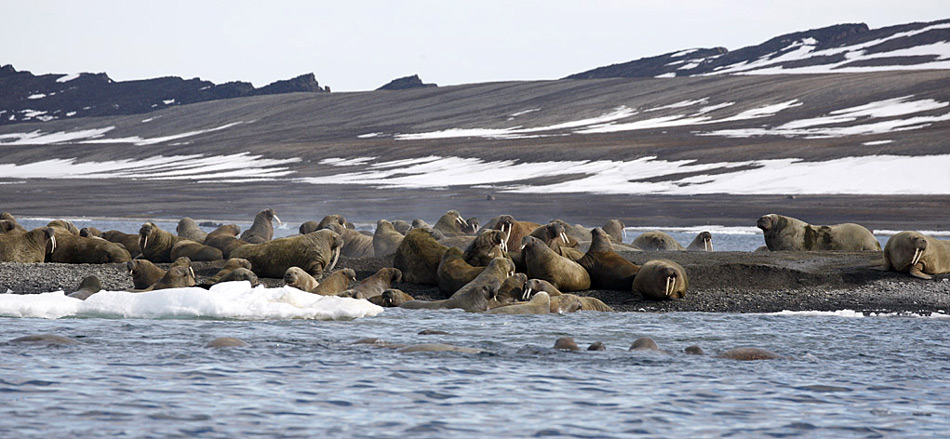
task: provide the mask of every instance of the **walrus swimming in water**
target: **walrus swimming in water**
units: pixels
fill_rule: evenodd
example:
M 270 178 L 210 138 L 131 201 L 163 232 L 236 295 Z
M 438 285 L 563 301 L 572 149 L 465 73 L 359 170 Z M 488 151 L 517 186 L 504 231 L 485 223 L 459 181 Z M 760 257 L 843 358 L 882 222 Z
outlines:
M 632 244 L 637 247 L 645 251 L 682 251 L 686 249 L 672 237 L 664 232 L 656 231 L 648 231 L 635 238 Z
M 241 234 L 240 239 L 245 242 L 255 244 L 260 244 L 273 240 L 274 230 L 272 221 L 276 220 L 279 225 L 282 224 L 280 220 L 273 209 L 267 208 L 257 213 L 251 227 Z
M 221 225 L 213 231 L 209 233 L 204 242 L 205 245 L 219 249 L 222 253 L 222 258 L 230 258 L 230 254 L 234 249 L 247 244 L 246 242 L 241 240 L 237 237 L 240 232 L 240 227 L 234 224 Z
M 131 256 L 124 246 L 96 237 L 89 238 L 76 235 L 60 230 L 56 235 L 57 242 L 56 249 L 49 254 L 47 258 L 48 262 L 79 264 L 123 263 L 131 260 Z
M 481 312 L 489 309 L 490 300 L 494 297 L 503 283 L 514 272 L 514 265 L 509 259 L 497 258 L 490 263 L 483 272 L 479 274 L 476 278 L 461 288 L 448 299 L 431 301 L 414 300 L 400 305 L 401 308 L 416 309 L 462 309 L 469 312 Z
M 538 239 L 530 236 L 525 236 L 522 240 L 522 252 L 528 277 L 547 280 L 560 289 L 566 291 L 576 291 L 590 289 L 591 280 L 587 270 L 576 262 L 559 255 Z
M 490 309 L 485 312 L 488 314 L 503 314 L 507 315 L 530 314 L 546 314 L 550 313 L 551 303 L 551 297 L 545 292 L 539 292 L 532 297 L 528 302 L 523 302 L 511 304 Z
M 709 252 L 713 251 L 712 237 L 711 233 L 707 231 L 704 231 L 699 233 L 695 239 L 685 248 L 689 251 L 705 251 Z
M 881 251 L 880 244 L 870 231 L 864 227 L 853 223 L 846 223 L 827 226 L 815 226 L 794 218 L 775 214 L 767 214 L 758 219 L 757 226 L 763 230 L 766 244 L 771 251 Z
M 379 257 L 383 257 L 391 255 L 395 253 L 405 236 L 394 228 L 393 224 L 386 220 L 379 219 L 373 237 L 374 256 Z
M 718 358 L 746 361 L 769 360 L 782 358 L 778 354 L 759 348 L 743 347 L 745 348 L 736 348 L 729 350 L 717 355 Z
M 244 258 L 251 262 L 253 271 L 260 277 L 282 278 L 288 267 L 295 266 L 299 267 L 316 278 L 322 277 L 324 271 L 332 270 L 338 260 L 343 243 L 341 236 L 330 230 L 321 230 L 307 234 L 277 239 L 260 244 L 248 244 L 232 250 L 231 257 Z
M 589 272 L 591 283 L 591 288 L 627 291 L 632 287 L 633 280 L 640 269 L 637 265 L 627 260 L 613 250 L 608 234 L 602 228 L 595 228 L 592 232 L 592 240 L 590 248 L 577 262 Z
M 45 227 L 41 228 L 37 228 L 25 233 L 12 233 L 0 234 L 0 262 L 44 262 L 48 253 L 55 251 L 56 245 L 56 229 L 51 227 Z
M 81 300 L 85 300 L 92 295 L 97 293 L 102 290 L 101 284 L 99 278 L 93 275 L 94 276 L 88 276 L 83 279 L 77 289 L 67 296 Z
M 135 289 L 146 289 L 163 277 L 166 271 L 156 266 L 152 262 L 145 259 L 134 259 L 126 263 L 129 273 L 132 277 L 133 285 Z
M 180 237 L 192 240 L 201 243 L 203 243 L 207 237 L 208 233 L 203 231 L 192 218 L 184 217 L 179 222 L 176 228 L 176 234 Z
M 433 227 L 433 229 L 442 232 L 445 237 L 453 237 L 463 235 L 469 235 L 464 230 L 469 226 L 457 210 L 449 210 L 439 218 L 439 219 Z
M 950 241 L 938 240 L 916 231 L 905 231 L 892 236 L 887 242 L 884 249 L 884 264 L 881 270 L 888 271 L 906 272 L 915 277 L 923 279 L 932 279 L 932 275 L 937 275 L 950 273 Z
M 320 281 L 318 286 L 310 292 L 322 295 L 336 295 L 348 289 L 351 284 L 357 282 L 355 271 L 350 268 L 345 268 L 336 271 L 327 276 Z
M 307 292 L 312 292 L 320 285 L 318 281 L 302 269 L 298 267 L 289 267 L 285 272 L 283 278 L 284 284 L 301 290 Z
M 504 231 L 496 230 L 482 230 L 465 249 L 463 253 L 463 259 L 472 266 L 479 267 L 486 266 L 492 260 L 499 257 L 510 258 L 506 244 Z
M 393 261 L 393 267 L 401 270 L 405 282 L 424 285 L 438 285 L 437 273 L 440 262 L 448 248 L 438 242 L 430 229 L 412 229 L 406 236 L 396 250 Z
M 644 298 L 656 300 L 677 299 L 683 298 L 688 287 L 688 281 L 685 270 L 678 264 L 672 261 L 663 259 L 657 259 L 648 262 L 641 266 L 633 282 L 632 287 L 633 292 L 642 294 Z
M 369 301 L 379 306 L 386 307 L 397 307 L 409 301 L 415 300 L 413 297 L 399 289 L 387 289 L 379 295 L 371 297 Z
M 384 291 L 392 288 L 392 284 L 396 282 L 400 282 L 402 277 L 400 270 L 393 268 L 383 267 L 374 274 L 368 277 L 352 288 L 337 295 L 362 299 L 368 299 L 380 295 Z
M 476 267 L 466 262 L 461 251 L 454 247 L 450 247 L 443 256 L 438 267 L 436 275 L 439 290 L 449 296 L 453 294 L 463 286 L 471 281 L 486 268 L 483 266 Z

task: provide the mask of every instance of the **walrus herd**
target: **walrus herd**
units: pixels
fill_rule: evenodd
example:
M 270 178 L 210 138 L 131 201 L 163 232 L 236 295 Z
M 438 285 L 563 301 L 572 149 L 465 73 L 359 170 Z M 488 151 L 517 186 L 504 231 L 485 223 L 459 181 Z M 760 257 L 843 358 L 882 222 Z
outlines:
M 25 230 L 10 213 L 0 214 L 0 262 L 120 263 L 126 264 L 135 292 L 198 285 L 206 288 L 218 282 L 247 281 L 257 285 L 260 278 L 283 279 L 285 285 L 318 295 L 334 295 L 370 300 L 376 304 L 413 309 L 453 309 L 500 314 L 564 313 L 580 310 L 610 311 L 610 307 L 599 300 L 576 293 L 591 289 L 624 291 L 647 300 L 685 299 L 689 284 L 687 270 L 672 260 L 656 258 L 638 266 L 615 251 L 713 251 L 712 235 L 704 230 L 686 248 L 666 233 L 651 230 L 624 245 L 625 225 L 619 220 L 609 220 L 604 226 L 591 229 L 558 220 L 541 223 L 518 220 L 508 214 L 492 218 L 479 228 L 477 218 L 464 219 L 457 210 L 449 210 L 431 226 L 426 221 L 379 220 L 374 233 L 360 232 L 341 215 L 327 215 L 320 221 L 303 222 L 297 235 L 274 239 L 274 221 L 281 223 L 274 209 L 263 209 L 257 214 L 251 227 L 242 234 L 239 226 L 229 223 L 205 233 L 192 218 L 182 218 L 174 235 L 151 222 L 144 222 L 137 235 L 88 227 L 79 230 L 68 220 L 56 220 L 33 230 Z M 906 273 L 924 279 L 950 272 L 950 243 L 911 230 L 891 236 L 883 250 L 871 232 L 861 225 L 849 223 L 819 227 L 789 216 L 769 214 L 757 219 L 768 251 L 823 251 L 882 252 L 883 262 L 879 269 Z M 360 282 L 351 268 L 334 269 L 341 259 L 383 258 L 389 265 Z M 440 297 L 420 301 L 394 287 L 398 283 L 438 286 Z M 198 280 L 191 263 L 200 261 L 222 261 L 219 272 Z M 99 283 L 90 280 L 75 297 L 88 297 Z

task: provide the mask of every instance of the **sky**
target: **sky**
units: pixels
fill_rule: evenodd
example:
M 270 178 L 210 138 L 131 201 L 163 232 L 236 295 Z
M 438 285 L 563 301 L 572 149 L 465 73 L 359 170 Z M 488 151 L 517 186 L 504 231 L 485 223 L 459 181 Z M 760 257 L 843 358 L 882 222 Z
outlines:
M 479 0 L 475 1 L 447 0 L 245 1 L 189 0 L 135 1 L 93 0 L 0 0 L 0 63 L 37 73 L 105 72 L 116 81 L 166 76 L 197 77 L 219 83 L 238 80 L 251 82 L 257 87 L 310 72 L 334 91 L 372 90 L 396 78 L 418 73 L 425 82 L 446 85 L 494 81 L 555 79 L 601 66 L 697 47 L 725 47 L 731 50 L 760 43 L 781 34 L 838 24 L 864 22 L 873 29 L 897 24 L 950 18 L 950 0 L 798 0 L 794 1 L 750 0 L 721 1 L 707 0 L 628 1 L 614 0 Z

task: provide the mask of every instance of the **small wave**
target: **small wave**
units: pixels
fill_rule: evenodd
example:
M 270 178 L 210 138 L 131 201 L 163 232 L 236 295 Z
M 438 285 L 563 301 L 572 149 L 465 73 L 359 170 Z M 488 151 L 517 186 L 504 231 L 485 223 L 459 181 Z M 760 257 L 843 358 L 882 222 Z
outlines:
M 175 319 L 204 318 L 250 320 L 272 319 L 283 320 L 292 319 L 343 320 L 378 315 L 384 309 L 365 300 L 311 294 L 291 287 L 269 288 L 262 286 L 252 288 L 248 281 L 219 283 L 208 290 L 196 287 L 168 289 L 148 292 L 136 293 L 121 291 L 104 291 L 94 294 L 84 301 L 66 296 L 63 291 L 29 295 L 0 294 L 0 316 L 9 317 L 57 319 L 71 317 Z
M 808 316 L 831 317 L 856 318 L 875 317 L 913 317 L 922 318 L 945 319 L 950 318 L 950 315 L 939 311 L 928 315 L 924 314 L 901 312 L 863 312 L 851 310 L 825 311 L 794 311 L 784 310 L 780 312 L 770 313 L 764 313 L 764 315 L 791 316 Z

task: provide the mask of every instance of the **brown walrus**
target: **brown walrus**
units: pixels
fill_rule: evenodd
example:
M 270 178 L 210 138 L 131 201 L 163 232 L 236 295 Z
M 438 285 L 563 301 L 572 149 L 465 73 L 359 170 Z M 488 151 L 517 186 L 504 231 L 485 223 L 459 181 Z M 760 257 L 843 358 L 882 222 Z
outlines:
M 628 351 L 660 351 L 659 347 L 653 339 L 649 337 L 640 337 L 633 342 Z
M 499 257 L 509 258 L 505 238 L 504 232 L 497 230 L 482 230 L 465 249 L 463 253 L 463 259 L 469 264 L 476 267 L 485 266 L 492 260 Z
M 396 230 L 393 224 L 386 220 L 380 219 L 377 223 L 372 242 L 373 242 L 374 254 L 377 257 L 385 257 L 393 254 L 401 243 L 405 236 Z
M 888 271 L 906 272 L 915 277 L 923 279 L 932 279 L 932 275 L 937 275 L 950 273 L 950 241 L 939 240 L 915 231 L 903 231 L 889 238 L 884 249 L 884 264 L 881 270 Z
M 48 227 L 58 228 L 63 230 L 70 234 L 79 236 L 79 229 L 71 221 L 67 220 L 63 220 L 54 220 L 48 223 L 47 226 Z
M 592 289 L 603 289 L 627 291 L 632 287 L 633 280 L 640 269 L 637 265 L 627 260 L 614 251 L 608 234 L 602 228 L 595 228 L 592 232 L 592 238 L 591 245 L 586 254 L 576 261 L 589 272 Z
M 195 273 L 191 267 L 175 266 L 171 266 L 158 281 L 142 291 L 151 291 L 163 289 L 191 287 L 196 285 Z
M 238 258 L 229 258 L 218 272 L 207 280 L 212 284 L 228 281 L 223 279 L 229 278 L 229 276 L 235 269 L 243 268 L 247 270 L 251 270 L 252 266 L 249 260 Z
M 865 227 L 852 223 L 846 223 L 827 226 L 815 226 L 794 218 L 775 214 L 769 214 L 758 218 L 757 225 L 763 231 L 766 244 L 770 251 L 881 251 L 880 244 L 870 231 Z
M 232 270 L 220 278 L 214 283 L 220 283 L 238 281 L 248 281 L 253 288 L 260 284 L 258 276 L 251 270 L 243 267 L 239 267 Z
M 470 235 L 477 235 L 479 228 L 479 222 L 476 217 L 472 217 L 465 220 L 466 224 L 462 230 L 465 234 Z
M 208 233 L 203 231 L 192 218 L 184 217 L 179 222 L 176 228 L 176 234 L 180 237 L 192 240 L 202 244 L 207 237 Z
M 103 233 L 102 231 L 95 227 L 85 227 L 80 229 L 79 236 L 92 238 L 97 237 L 101 237 Z
M 255 244 L 260 244 L 273 240 L 274 230 L 272 221 L 276 220 L 278 224 L 282 224 L 280 220 L 273 209 L 267 208 L 257 213 L 253 222 L 250 228 L 240 235 L 240 239 L 245 242 Z
M 152 222 L 145 222 L 139 230 L 139 246 L 144 258 L 156 263 L 172 262 L 179 257 L 185 256 L 194 261 L 211 261 L 223 259 L 223 254 L 219 249 L 201 244 L 191 240 L 181 238 L 161 229 Z
M 563 313 L 586 310 L 591 311 L 610 312 L 614 311 L 613 309 L 597 298 L 586 296 L 579 296 L 571 294 L 564 294 L 549 282 L 541 279 L 530 279 L 525 284 L 522 300 L 527 299 L 538 292 L 546 292 L 551 298 L 551 313 Z
M 355 230 L 346 228 L 343 226 L 335 223 L 331 223 L 324 227 L 337 233 L 343 238 L 343 246 L 341 250 L 341 256 L 348 258 L 371 258 L 375 256 L 373 241 L 373 237 L 365 235 Z
M 246 347 L 249 345 L 242 340 L 232 337 L 219 337 L 209 342 L 204 346 L 207 348 L 221 348 L 242 347 Z
M 573 294 L 562 294 L 562 295 L 550 298 L 550 308 L 549 312 L 555 314 L 565 314 L 575 312 L 583 309 L 584 304 L 581 297 Z M 542 292 L 541 294 L 547 294 Z
M 438 285 L 437 273 L 440 262 L 448 248 L 438 242 L 430 229 L 412 229 L 406 236 L 396 250 L 393 261 L 393 267 L 401 270 L 405 282 L 424 285 Z
M 28 231 L 18 223 L 13 215 L 8 212 L 2 212 L 0 215 L 0 233 L 24 233 Z
M 575 239 L 568 236 L 562 224 L 555 222 L 550 223 L 539 227 L 530 233 L 530 236 L 536 237 L 542 241 L 558 254 L 572 260 L 578 260 L 585 254 L 577 249 L 579 243 Z
M 770 360 L 783 358 L 779 355 L 761 348 L 744 347 L 742 348 L 735 348 L 724 352 L 716 356 L 720 358 L 744 361 Z
M 681 251 L 686 249 L 672 237 L 664 232 L 656 231 L 648 231 L 635 238 L 632 244 L 637 247 L 645 251 Z
M 603 227 L 602 226 L 603 231 L 607 233 L 613 242 L 622 243 L 624 242 L 626 235 L 625 228 L 625 224 L 621 220 L 617 219 L 612 219 L 607 221 Z
M 386 307 L 397 307 L 409 301 L 415 300 L 413 297 L 399 289 L 387 289 L 379 295 L 371 297 L 369 301 L 379 306 Z
M 404 236 L 413 226 L 408 222 L 403 220 L 395 220 L 391 222 L 394 229 Z
M 433 229 L 442 232 L 445 237 L 453 237 L 463 235 L 469 235 L 464 230 L 469 226 L 457 210 L 449 210 L 439 218 L 439 219 L 433 227 Z
M 330 274 L 320 281 L 319 285 L 313 290 L 311 292 L 322 295 L 336 295 L 348 289 L 351 284 L 357 282 L 355 270 L 349 268 L 345 268 L 336 271 Z
M 374 274 L 361 281 L 354 287 L 339 294 L 341 296 L 363 299 L 368 299 L 380 295 L 384 291 L 392 288 L 392 284 L 396 282 L 400 282 L 402 277 L 400 270 L 393 268 L 383 267 Z
M 443 256 L 438 267 L 436 275 L 439 288 L 441 292 L 445 293 L 446 297 L 450 296 L 463 286 L 471 281 L 486 268 L 483 266 L 476 267 L 466 262 L 461 251 L 454 247 L 449 247 Z
M 493 229 L 502 231 L 506 237 L 506 248 L 514 248 L 520 245 L 523 238 L 540 226 L 540 224 L 532 222 L 515 220 L 511 215 L 501 215 L 492 227 Z
M 283 279 L 285 285 L 293 287 L 306 292 L 313 292 L 321 284 L 309 274 L 299 267 L 289 267 L 285 272 Z
M 550 282 L 556 287 L 564 291 L 576 291 L 590 289 L 591 280 L 587 270 L 576 262 L 559 255 L 541 241 L 531 236 L 525 236 L 522 240 L 522 253 L 528 277 L 546 280 Z
M 209 233 L 204 242 L 205 245 L 219 249 L 222 253 L 222 258 L 230 258 L 230 254 L 234 249 L 247 244 L 247 243 L 239 239 L 240 227 L 234 224 L 229 224 L 220 226 L 213 231 Z
M 56 235 L 57 248 L 48 255 L 47 262 L 82 264 L 123 263 L 131 260 L 131 256 L 124 246 L 96 237 L 83 237 L 60 230 Z
M 498 307 L 487 310 L 486 313 L 491 314 L 503 314 L 507 315 L 530 314 L 546 314 L 550 313 L 551 303 L 551 297 L 545 292 L 539 292 L 532 297 L 528 302 L 521 302 Z
M 102 291 L 101 283 L 98 277 L 93 275 L 94 276 L 88 276 L 83 279 L 77 289 L 67 296 L 81 300 L 85 300 L 92 295 Z
M 713 248 L 712 237 L 711 233 L 707 231 L 704 231 L 699 233 L 695 239 L 685 248 L 689 251 L 705 251 L 710 252 L 714 250 Z
M 146 289 L 163 277 L 166 271 L 156 266 L 152 262 L 145 259 L 134 259 L 126 263 L 129 273 L 132 277 L 133 285 L 135 289 Z
M 489 309 L 490 300 L 494 297 L 505 280 L 513 273 L 514 265 L 510 260 L 503 258 L 497 258 L 490 263 L 483 272 L 479 274 L 476 278 L 461 288 L 448 299 L 431 301 L 414 300 L 404 303 L 399 307 L 410 309 L 462 309 L 469 312 L 481 312 Z
M 554 219 L 548 222 L 551 223 L 556 223 L 561 225 L 568 236 L 578 242 L 591 241 L 591 233 L 589 229 L 579 224 L 572 225 L 560 219 Z
M 288 267 L 295 266 L 299 267 L 316 278 L 322 277 L 324 272 L 332 270 L 338 260 L 343 242 L 341 236 L 330 230 L 321 230 L 314 232 L 297 236 L 281 238 L 259 244 L 248 244 L 231 250 L 231 257 L 244 258 L 251 262 L 253 271 L 260 277 L 282 278 Z
M 25 233 L 12 233 L 0 234 L 0 262 L 44 262 L 48 253 L 55 251 L 56 245 L 56 229 L 51 227 L 45 227 L 41 228 L 37 228 Z
M 100 237 L 108 241 L 123 245 L 133 257 L 135 257 L 141 254 L 141 249 L 139 243 L 139 234 L 130 234 L 115 230 L 109 230 L 101 234 Z
M 682 299 L 685 295 L 688 285 L 688 281 L 685 270 L 678 264 L 672 261 L 663 259 L 650 260 L 641 267 L 633 282 L 632 287 L 633 292 L 642 294 L 644 298 L 656 300 L 677 299 Z
M 515 273 L 504 280 L 501 286 L 496 293 L 493 299 L 489 301 L 489 309 L 517 302 L 522 296 L 527 280 L 527 276 L 523 273 Z

